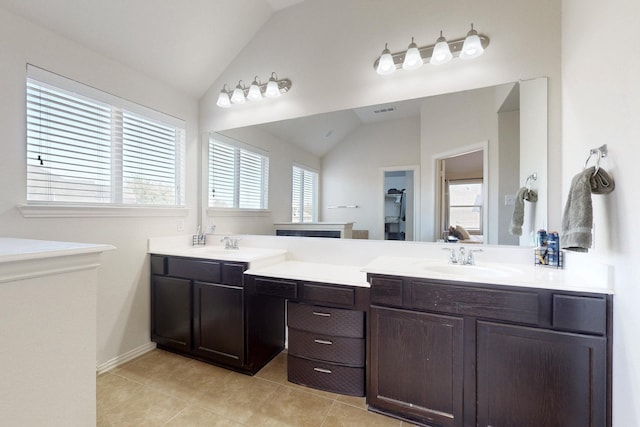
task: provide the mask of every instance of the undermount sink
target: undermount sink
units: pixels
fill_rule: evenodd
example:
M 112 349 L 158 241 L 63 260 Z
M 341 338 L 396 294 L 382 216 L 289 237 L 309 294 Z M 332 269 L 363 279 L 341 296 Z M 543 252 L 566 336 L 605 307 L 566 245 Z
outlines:
M 500 265 L 473 265 L 451 264 L 441 264 L 429 263 L 423 268 L 436 274 L 451 275 L 451 276 L 476 277 L 486 278 L 490 277 L 495 278 L 502 278 L 512 276 L 521 272 L 516 268 Z

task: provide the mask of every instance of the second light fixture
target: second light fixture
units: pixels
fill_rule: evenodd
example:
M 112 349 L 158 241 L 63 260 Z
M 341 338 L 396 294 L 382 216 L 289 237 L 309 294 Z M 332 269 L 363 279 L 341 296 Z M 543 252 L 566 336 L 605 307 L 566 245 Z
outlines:
M 455 56 L 461 59 L 470 59 L 475 58 L 483 54 L 484 50 L 489 44 L 489 38 L 485 35 L 479 35 L 471 23 L 471 29 L 464 38 L 447 41 L 441 30 L 440 35 L 435 44 L 422 47 L 418 47 L 414 41 L 413 37 L 406 51 L 391 53 L 386 45 L 380 57 L 375 61 L 374 66 L 378 74 L 385 75 L 393 73 L 398 68 L 410 70 L 420 68 L 427 59 L 431 65 L 439 65 L 447 63 Z
M 225 108 L 229 108 L 233 104 L 243 104 L 247 101 L 258 101 L 264 98 L 262 97 L 271 98 L 279 97 L 283 93 L 288 92 L 291 87 L 291 80 L 287 79 L 279 79 L 274 71 L 267 83 L 261 83 L 256 75 L 251 85 L 248 88 L 243 85 L 243 81 L 240 80 L 232 92 L 225 83 L 220 93 L 216 104 L 220 107 Z

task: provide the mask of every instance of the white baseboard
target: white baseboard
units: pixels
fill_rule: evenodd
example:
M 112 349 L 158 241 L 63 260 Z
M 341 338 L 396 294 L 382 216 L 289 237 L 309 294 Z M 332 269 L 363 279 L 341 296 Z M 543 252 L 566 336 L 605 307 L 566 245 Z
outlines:
M 151 341 L 138 347 L 97 366 L 96 369 L 98 375 L 99 375 L 108 371 L 148 352 L 156 348 L 156 343 Z

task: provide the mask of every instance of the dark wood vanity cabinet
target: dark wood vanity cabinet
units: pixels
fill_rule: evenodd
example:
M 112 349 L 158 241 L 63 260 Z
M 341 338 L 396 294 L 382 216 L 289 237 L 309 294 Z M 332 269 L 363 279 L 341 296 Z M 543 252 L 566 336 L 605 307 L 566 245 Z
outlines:
M 258 276 L 253 277 L 249 276 L 246 281 L 250 293 L 274 299 L 287 300 L 288 349 L 287 360 L 287 375 L 290 382 L 326 391 L 356 396 L 364 396 L 365 391 L 366 331 L 366 311 L 368 307 L 368 288 L 334 284 L 282 279 Z
M 442 281 L 375 275 L 368 275 L 371 285 L 369 376 L 367 390 L 369 409 L 430 426 L 533 427 L 611 426 L 611 323 L 612 297 L 608 295 Z
M 399 415 L 403 415 L 410 419 L 433 423 L 440 426 L 461 426 L 463 405 L 463 319 L 460 317 L 418 312 L 393 308 L 373 306 L 370 311 L 371 324 L 370 328 L 370 381 L 368 387 L 368 401 L 375 409 Z
M 278 319 L 284 309 L 284 302 L 247 298 L 244 287 L 243 274 L 247 267 L 246 263 L 156 255 L 151 255 L 151 337 L 158 347 L 246 373 L 252 374 L 256 372 L 282 349 L 273 343 L 282 339 L 283 322 L 278 323 Z
M 158 345 L 182 351 L 188 351 L 191 347 L 192 340 L 191 329 L 191 312 L 192 290 L 190 280 L 152 275 L 151 280 L 151 310 L 152 314 L 151 325 L 152 338 Z

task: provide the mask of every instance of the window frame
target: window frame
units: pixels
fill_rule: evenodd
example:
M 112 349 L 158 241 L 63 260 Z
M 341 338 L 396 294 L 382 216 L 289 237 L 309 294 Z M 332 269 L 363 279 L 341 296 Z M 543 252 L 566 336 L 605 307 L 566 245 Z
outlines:
M 149 204 L 127 203 L 111 197 L 109 201 L 101 202 L 31 200 L 25 192 L 26 203 L 17 206 L 24 217 L 100 217 L 123 216 L 131 217 L 142 216 L 186 216 L 188 212 L 186 208 L 186 187 L 185 170 L 186 148 L 186 123 L 182 120 L 59 75 L 27 63 L 25 79 L 25 124 L 27 120 L 27 83 L 31 82 L 64 94 L 69 93 L 74 97 L 109 106 L 114 109 L 111 116 L 133 116 L 142 118 L 145 122 L 156 123 L 160 126 L 173 128 L 176 133 L 175 146 L 176 168 L 172 178 L 175 191 L 172 204 Z M 127 184 L 124 179 L 116 179 L 115 183 L 110 184 L 112 194 L 120 195 Z M 115 145 L 121 150 L 128 138 L 120 137 L 111 139 L 112 143 L 117 139 Z M 121 170 L 126 157 L 120 157 L 114 167 Z M 28 190 L 28 184 L 25 177 L 25 190 Z M 31 145 L 26 143 L 25 150 Z M 25 133 L 25 141 L 29 137 Z M 28 165 L 29 159 L 25 158 Z
M 204 195 L 206 199 L 206 211 L 208 216 L 265 216 L 270 213 L 269 204 L 270 158 L 268 151 L 250 145 L 219 133 L 214 132 L 206 134 L 205 143 L 205 169 L 206 173 L 204 174 L 206 192 Z M 262 208 L 255 208 L 240 207 L 239 202 L 241 198 L 240 192 L 239 177 L 242 170 L 234 170 L 233 206 L 215 206 L 211 205 L 212 199 L 212 152 L 212 145 L 215 141 L 221 144 L 234 149 L 234 157 L 237 161 L 241 151 L 262 158 L 262 168 L 260 172 L 263 180 L 261 184 L 262 190 Z M 236 168 L 239 164 L 234 164 Z
M 291 222 L 303 224 L 306 223 L 313 223 L 318 221 L 319 189 L 319 181 L 320 179 L 318 171 L 310 167 L 294 163 L 291 168 L 292 174 L 291 182 L 292 186 L 291 193 Z M 294 197 L 295 191 L 293 183 L 294 183 L 295 171 L 297 169 L 303 172 L 303 178 L 300 182 L 300 187 L 299 192 L 300 196 L 299 203 L 302 208 L 302 212 L 304 212 L 304 198 L 305 178 L 304 180 L 305 173 L 311 174 L 312 180 L 312 187 L 313 191 L 312 196 L 312 217 L 310 221 L 304 221 L 304 217 L 303 213 L 297 221 L 294 217 Z

